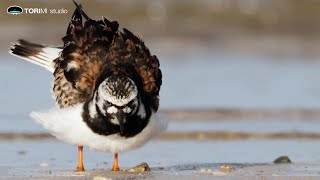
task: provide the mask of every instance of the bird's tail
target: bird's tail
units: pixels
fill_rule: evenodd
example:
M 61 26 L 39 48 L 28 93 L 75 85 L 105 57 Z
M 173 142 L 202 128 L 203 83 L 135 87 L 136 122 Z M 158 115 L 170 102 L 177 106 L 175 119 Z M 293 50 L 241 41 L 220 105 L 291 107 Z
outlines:
M 42 45 L 36 44 L 23 40 L 18 40 L 17 42 L 13 43 L 13 44 L 10 48 L 10 49 L 9 53 L 20 58 L 32 63 L 43 67 L 52 72 L 54 71 L 54 65 L 53 60 L 54 60 L 59 57 L 59 55 L 62 50 L 61 48 L 49 47 L 44 46 Z

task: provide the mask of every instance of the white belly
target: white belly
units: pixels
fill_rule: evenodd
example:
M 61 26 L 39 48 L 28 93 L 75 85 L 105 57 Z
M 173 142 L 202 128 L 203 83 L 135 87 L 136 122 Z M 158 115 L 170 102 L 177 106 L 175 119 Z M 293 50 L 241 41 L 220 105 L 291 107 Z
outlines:
M 160 134 L 167 126 L 167 122 L 163 120 L 157 119 L 156 120 L 155 115 L 153 115 L 144 130 L 135 136 L 130 138 L 125 138 L 118 135 L 114 135 L 104 136 L 94 133 L 81 118 L 83 104 L 79 104 L 79 105 L 72 107 L 62 109 L 58 108 L 54 108 L 45 113 L 33 112 L 31 113 L 31 117 L 39 123 L 46 129 L 54 136 L 58 139 L 65 142 L 72 144 L 79 145 L 83 145 L 95 150 L 101 151 L 105 151 L 114 153 L 118 153 L 140 147 L 146 143 L 150 139 Z

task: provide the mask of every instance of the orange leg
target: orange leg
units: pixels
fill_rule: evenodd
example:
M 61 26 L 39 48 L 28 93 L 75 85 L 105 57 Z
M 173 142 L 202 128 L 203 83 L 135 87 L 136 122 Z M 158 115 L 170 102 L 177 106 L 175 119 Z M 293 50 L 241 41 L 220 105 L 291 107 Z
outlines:
M 118 165 L 118 155 L 116 152 L 114 155 L 114 162 L 113 166 L 112 171 L 120 171 L 120 169 Z
M 78 165 L 76 169 L 75 168 L 75 172 L 84 172 L 85 170 L 83 164 L 83 146 L 79 145 L 78 146 Z

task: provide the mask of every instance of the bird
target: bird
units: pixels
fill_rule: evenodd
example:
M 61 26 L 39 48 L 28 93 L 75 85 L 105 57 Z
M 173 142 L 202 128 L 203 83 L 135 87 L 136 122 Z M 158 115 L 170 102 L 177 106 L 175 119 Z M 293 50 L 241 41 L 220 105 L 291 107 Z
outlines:
M 159 61 L 156 55 L 152 55 L 150 51 L 139 34 L 135 34 L 125 28 L 120 29 L 117 21 L 110 21 L 104 17 L 98 20 L 91 19 L 84 11 L 82 6 L 73 0 L 76 7 L 66 31 L 66 35 L 62 38 L 63 46 L 47 46 L 20 39 L 9 48 L 11 54 L 44 68 L 53 73 L 53 94 L 57 106 L 43 112 L 31 112 L 31 117 L 40 124 L 59 140 L 78 146 L 78 164 L 75 172 L 85 171 L 83 163 L 83 145 L 95 150 L 114 153 L 112 171 L 119 171 L 118 154 L 133 149 L 141 147 L 152 138 L 157 136 L 168 127 L 165 119 L 156 117 L 160 101 L 159 94 L 162 83 L 162 75 Z

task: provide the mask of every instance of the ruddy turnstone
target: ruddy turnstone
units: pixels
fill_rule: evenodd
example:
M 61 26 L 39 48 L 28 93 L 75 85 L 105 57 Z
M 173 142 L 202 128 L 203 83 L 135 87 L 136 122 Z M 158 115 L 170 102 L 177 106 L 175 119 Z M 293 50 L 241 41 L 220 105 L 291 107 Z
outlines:
M 58 106 L 46 112 L 32 112 L 31 116 L 53 135 L 60 140 L 69 143 L 78 145 L 78 166 L 76 171 L 84 171 L 82 151 L 83 145 L 96 150 L 114 153 L 113 171 L 119 171 L 118 160 L 118 153 L 142 146 L 149 140 L 165 129 L 167 123 L 153 117 L 159 106 L 159 92 L 162 81 L 162 76 L 157 57 L 151 54 L 139 35 L 135 35 L 127 29 L 118 30 L 118 23 L 104 18 L 100 20 L 93 20 L 84 13 L 81 6 L 75 2 L 76 9 L 68 26 L 66 35 L 62 39 L 64 44 L 62 48 L 44 46 L 20 40 L 11 47 L 11 53 L 30 62 L 42 66 L 54 74 L 53 93 Z

